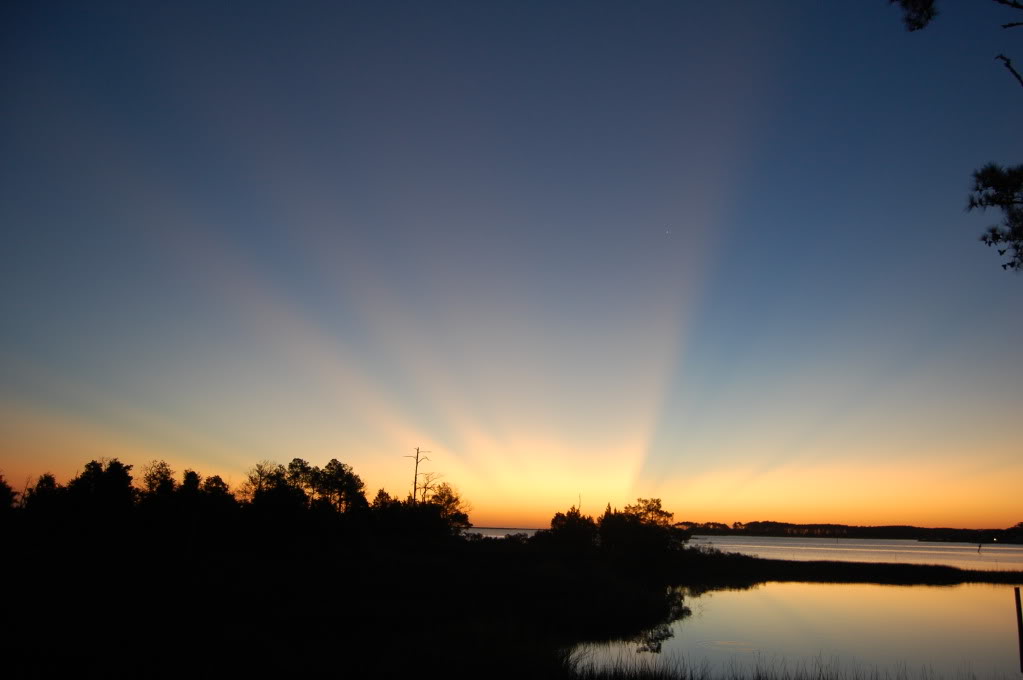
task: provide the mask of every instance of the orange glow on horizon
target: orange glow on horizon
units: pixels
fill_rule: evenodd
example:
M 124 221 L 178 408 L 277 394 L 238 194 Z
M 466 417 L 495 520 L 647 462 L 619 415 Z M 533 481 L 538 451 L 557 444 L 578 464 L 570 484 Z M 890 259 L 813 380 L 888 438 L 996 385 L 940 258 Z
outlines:
M 451 483 L 471 506 L 470 519 L 474 525 L 519 528 L 547 528 L 553 515 L 581 502 L 582 513 L 598 517 L 607 504 L 620 508 L 640 497 L 660 497 L 665 508 L 674 513 L 677 521 L 745 522 L 763 520 L 797 523 L 832 523 L 854 525 L 912 525 L 925 527 L 1006 528 L 1020 521 L 1020 505 L 1016 502 L 1017 480 L 1023 477 L 1023 464 L 1007 459 L 999 470 L 981 471 L 967 463 L 952 461 L 924 468 L 903 462 L 881 463 L 870 466 L 830 463 L 798 468 L 793 465 L 758 474 L 747 468 L 718 469 L 652 490 L 633 486 L 632 476 L 639 459 L 635 448 L 630 464 L 601 467 L 618 456 L 610 451 L 599 457 L 553 455 L 524 460 L 492 454 L 480 471 L 458 465 L 443 452 L 433 454 L 434 470 L 444 470 L 441 480 Z M 216 469 L 206 460 L 185 457 L 165 447 L 87 424 L 3 405 L 0 450 L 5 478 L 17 491 L 44 472 L 52 472 L 64 483 L 78 472 L 88 460 L 114 457 L 133 465 L 136 476 L 150 459 L 166 459 L 179 474 L 187 467 L 206 475 L 219 474 L 237 485 L 255 460 L 240 461 L 229 469 Z M 411 467 L 398 455 L 374 465 L 355 465 L 371 497 L 381 486 L 397 498 L 406 496 L 411 482 Z M 307 459 L 322 465 L 326 457 L 306 454 Z M 596 470 L 590 476 L 578 474 L 589 464 Z M 490 473 L 504 479 L 494 486 Z M 546 458 L 552 465 L 537 464 Z M 522 467 L 514 476 L 507 472 Z

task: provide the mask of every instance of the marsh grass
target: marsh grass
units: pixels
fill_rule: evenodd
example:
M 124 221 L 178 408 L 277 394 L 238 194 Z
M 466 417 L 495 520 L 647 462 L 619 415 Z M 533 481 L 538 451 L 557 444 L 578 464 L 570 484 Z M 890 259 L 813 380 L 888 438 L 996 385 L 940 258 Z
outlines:
M 590 651 L 567 652 L 563 660 L 566 677 L 582 680 L 982 680 L 969 668 L 958 669 L 953 675 L 940 675 L 930 667 L 909 668 L 905 664 L 891 668 L 881 668 L 864 664 L 844 662 L 836 657 L 817 657 L 809 661 L 791 662 L 783 658 L 755 655 L 749 663 L 733 662 L 722 668 L 715 669 L 707 660 L 695 664 L 683 656 L 660 658 L 655 655 L 630 655 L 624 652 L 613 658 L 596 658 Z M 995 680 L 1015 678 L 1016 676 L 998 675 Z

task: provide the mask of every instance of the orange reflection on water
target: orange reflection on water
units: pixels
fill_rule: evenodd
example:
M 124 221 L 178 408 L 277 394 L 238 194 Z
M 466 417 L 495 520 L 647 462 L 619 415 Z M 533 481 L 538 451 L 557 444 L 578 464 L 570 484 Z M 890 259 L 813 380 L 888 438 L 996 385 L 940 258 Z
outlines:
M 747 591 L 714 591 L 686 601 L 694 615 L 673 624 L 674 637 L 666 642 L 659 663 L 670 664 L 683 657 L 691 667 L 706 663 L 719 672 L 739 668 L 759 667 L 775 671 L 823 668 L 836 670 L 827 676 L 871 677 L 874 672 L 895 677 L 1015 677 L 1019 667 L 1013 587 L 976 584 L 942 587 L 859 584 L 768 583 Z M 614 661 L 628 646 L 628 644 L 586 648 L 599 661 Z

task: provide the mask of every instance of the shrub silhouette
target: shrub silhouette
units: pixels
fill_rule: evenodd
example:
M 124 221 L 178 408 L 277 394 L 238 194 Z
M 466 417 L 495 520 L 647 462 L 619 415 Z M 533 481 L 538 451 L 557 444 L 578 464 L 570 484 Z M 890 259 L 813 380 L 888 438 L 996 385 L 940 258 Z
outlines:
M 585 516 L 573 505 L 566 513 L 557 512 L 551 520 L 550 529 L 536 534 L 535 542 L 539 545 L 564 555 L 588 555 L 597 550 L 599 537 L 597 524 L 591 516 Z
M 671 563 L 671 558 L 679 554 L 689 537 L 688 532 L 671 524 L 673 514 L 661 510 L 660 499 L 644 499 L 640 498 L 635 505 L 626 506 L 625 511 L 612 510 L 609 504 L 597 523 L 601 549 L 621 567 L 639 571 L 650 565 L 666 565 Z

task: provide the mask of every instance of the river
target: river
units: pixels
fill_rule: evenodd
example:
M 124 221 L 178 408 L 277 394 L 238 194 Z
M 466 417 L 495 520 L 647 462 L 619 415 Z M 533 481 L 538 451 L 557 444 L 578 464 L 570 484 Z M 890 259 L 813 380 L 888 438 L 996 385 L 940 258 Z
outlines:
M 650 666 L 684 667 L 716 677 L 754 676 L 782 678 L 801 671 L 804 677 L 847 678 L 1021 678 L 1021 665 L 1013 586 L 972 584 L 942 587 L 769 582 L 748 590 L 720 590 L 700 594 L 681 591 L 691 614 L 670 625 L 659 653 L 644 651 L 641 640 L 578 646 L 573 653 L 583 666 L 613 667 Z M 892 540 L 695 536 L 690 544 L 775 559 L 941 564 L 970 569 L 1023 570 L 1023 545 L 983 545 L 978 553 L 977 545 Z
M 793 560 L 828 560 L 866 562 L 885 562 L 945 565 L 968 569 L 995 570 L 1023 570 L 1023 545 L 988 543 L 982 545 L 963 543 L 925 542 L 912 540 L 811 538 L 791 537 L 709 536 L 694 536 L 689 543 L 693 546 L 711 546 L 727 552 L 736 552 L 766 558 Z
M 602 667 L 660 666 L 689 668 L 714 677 L 785 677 L 799 672 L 804 677 L 845 678 L 1020 678 L 1020 669 L 1013 587 L 972 584 L 948 587 L 857 584 L 767 583 L 749 590 L 720 590 L 684 598 L 692 614 L 674 623 L 660 653 L 640 652 L 640 642 L 580 645 L 573 652 L 581 664 Z

